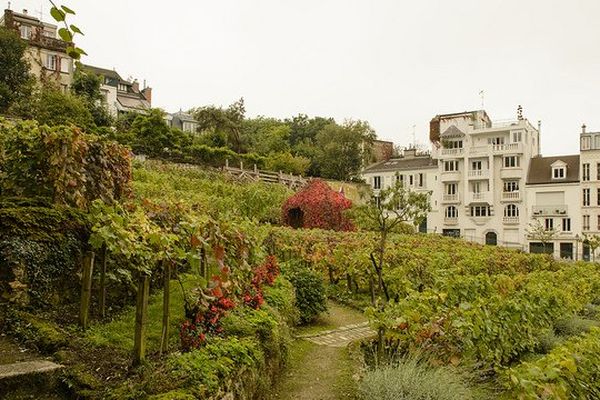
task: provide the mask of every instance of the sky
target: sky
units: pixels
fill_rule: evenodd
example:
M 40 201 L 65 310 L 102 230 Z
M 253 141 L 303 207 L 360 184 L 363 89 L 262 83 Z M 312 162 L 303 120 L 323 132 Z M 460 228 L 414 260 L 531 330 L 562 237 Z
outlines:
M 125 78 L 131 76 L 153 87 L 153 105 L 171 112 L 209 104 L 227 105 L 244 96 L 248 117 L 262 115 L 283 118 L 303 113 L 312 116 L 330 116 L 339 121 L 350 119 L 368 120 L 380 138 L 405 147 L 413 142 L 413 131 L 418 144 L 428 145 L 429 120 L 437 114 L 479 109 L 483 106 L 493 120 L 516 119 L 517 106 L 522 104 L 524 116 L 536 127 L 539 119 L 542 124 L 542 152 L 546 155 L 577 153 L 582 122 L 592 131 L 600 131 L 600 0 L 417 0 L 212 0 L 176 1 L 134 0 L 120 1 L 58 0 L 78 12 L 73 21 L 86 33 L 77 42 L 89 55 L 82 62 L 106 68 L 114 68 Z M 18 11 L 26 7 L 31 15 L 48 15 L 48 1 L 13 0 L 11 8 Z

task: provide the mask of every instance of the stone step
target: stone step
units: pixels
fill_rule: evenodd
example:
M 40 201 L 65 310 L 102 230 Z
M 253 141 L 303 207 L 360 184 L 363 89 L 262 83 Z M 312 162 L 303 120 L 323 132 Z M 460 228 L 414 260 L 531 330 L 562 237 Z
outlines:
M 64 366 L 45 360 L 34 360 L 0 365 L 0 393 L 7 395 L 14 392 L 20 392 L 24 390 L 42 393 L 52 391 L 58 383 L 57 374 Z

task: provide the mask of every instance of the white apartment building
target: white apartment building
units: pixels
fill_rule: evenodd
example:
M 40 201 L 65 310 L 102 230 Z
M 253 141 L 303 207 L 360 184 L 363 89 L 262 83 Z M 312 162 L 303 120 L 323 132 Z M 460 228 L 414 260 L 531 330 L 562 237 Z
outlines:
M 540 139 L 539 126 L 535 127 L 524 117 L 519 106 L 516 120 L 492 122 L 486 112 L 481 110 L 435 116 L 430 123 L 431 156 L 418 156 L 412 152 L 365 168 L 362 176 L 373 187 L 375 196 L 380 188 L 389 187 L 394 179 L 401 179 L 411 188 L 430 191 L 432 211 L 421 231 L 436 232 L 484 244 L 508 246 L 534 252 L 544 251 L 538 238 L 530 236 L 530 224 L 537 219 L 556 233 L 545 247 L 557 257 L 581 259 L 590 259 L 589 248 L 584 241 L 584 233 L 598 233 L 600 229 L 600 133 L 586 133 L 584 127 L 581 137 L 581 155 L 546 157 L 540 156 Z M 414 175 L 424 175 L 423 187 L 414 186 Z M 413 176 L 413 186 L 400 176 Z

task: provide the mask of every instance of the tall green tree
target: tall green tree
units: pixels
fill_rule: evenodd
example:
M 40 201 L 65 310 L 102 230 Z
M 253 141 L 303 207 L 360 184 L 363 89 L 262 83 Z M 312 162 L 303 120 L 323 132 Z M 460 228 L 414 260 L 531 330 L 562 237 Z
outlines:
M 207 134 L 224 134 L 227 138 L 228 144 L 231 149 L 239 153 L 244 152 L 244 147 L 242 141 L 242 134 L 243 122 L 245 118 L 245 110 L 244 99 L 242 98 L 225 108 L 211 105 L 192 109 L 191 113 L 199 124 L 198 128 L 200 132 Z
M 100 89 L 103 81 L 102 77 L 94 74 L 86 72 L 78 68 L 75 72 L 73 82 L 71 86 L 71 92 L 82 98 L 86 104 L 92 116 L 96 126 L 111 126 L 114 122 L 105 104 L 103 104 L 103 97 Z
M 285 122 L 290 128 L 290 144 L 294 146 L 299 143 L 314 143 L 318 133 L 322 131 L 327 125 L 335 124 L 335 120 L 332 118 L 316 117 L 311 118 L 304 114 L 299 114 L 290 119 L 286 119 Z
M 366 121 L 355 121 L 349 120 L 340 125 L 332 123 L 326 126 L 317 134 L 316 143 L 319 149 L 319 153 L 317 157 L 321 171 L 321 176 L 332 179 L 347 180 L 357 177 L 359 175 L 367 150 L 372 142 L 375 138 L 375 132 Z
M 27 45 L 18 35 L 17 33 L 4 27 L 0 27 L 0 114 L 6 114 L 14 103 L 25 99 L 30 96 L 33 84 L 33 79 L 29 72 L 29 66 L 24 56 Z

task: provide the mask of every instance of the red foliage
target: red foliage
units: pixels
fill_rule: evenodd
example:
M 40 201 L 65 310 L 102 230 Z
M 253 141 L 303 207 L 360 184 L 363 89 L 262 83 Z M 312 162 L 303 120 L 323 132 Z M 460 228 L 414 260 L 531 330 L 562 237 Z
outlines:
M 213 287 L 206 296 L 211 299 L 208 303 L 200 302 L 181 326 L 180 337 L 183 350 L 188 351 L 194 348 L 198 348 L 206 342 L 206 335 L 221 335 L 223 331 L 220 321 L 225 314 L 236 306 L 235 301 L 231 298 L 232 294 L 223 286 L 223 276 L 216 275 L 211 280 Z M 244 305 L 258 310 L 264 302 L 263 293 L 263 286 L 273 284 L 280 272 L 277 260 L 274 256 L 268 256 L 264 263 L 254 269 L 251 280 L 243 292 L 241 299 Z M 225 266 L 225 271 L 221 270 L 225 278 L 229 278 L 229 271 Z
M 355 227 L 351 220 L 350 220 L 343 215 L 343 211 L 351 208 L 352 202 L 341 193 L 337 192 L 329 187 L 327 183 L 319 179 L 312 179 L 307 186 L 289 198 L 284 204 L 282 208 L 282 219 L 284 224 L 295 227 L 328 229 L 339 231 L 354 231 Z

